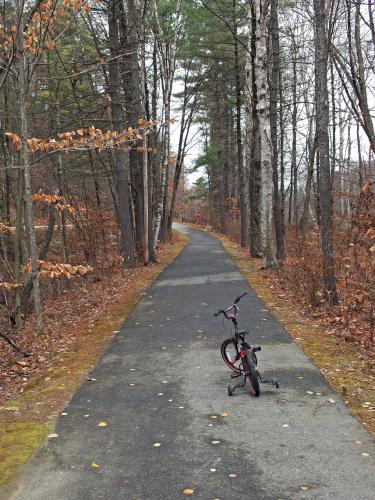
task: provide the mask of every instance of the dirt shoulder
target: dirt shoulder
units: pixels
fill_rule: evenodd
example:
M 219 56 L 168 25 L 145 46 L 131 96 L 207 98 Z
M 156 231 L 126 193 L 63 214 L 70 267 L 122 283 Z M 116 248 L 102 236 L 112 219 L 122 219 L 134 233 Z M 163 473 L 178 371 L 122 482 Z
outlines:
M 75 313 L 74 326 L 69 319 L 62 327 L 61 318 L 57 315 L 54 321 L 49 317 L 48 326 L 49 331 L 60 330 L 53 340 L 42 338 L 32 345 L 33 352 L 30 359 L 17 355 L 14 359 L 14 363 L 26 361 L 31 367 L 41 359 L 37 369 L 27 371 L 28 366 L 17 365 L 22 369 L 17 375 L 17 379 L 12 390 L 13 398 L 5 401 L 0 407 L 0 486 L 8 482 L 20 467 L 44 441 L 48 435 L 52 433 L 56 417 L 69 400 L 98 360 L 126 317 L 151 283 L 169 263 L 175 259 L 187 243 L 188 238 L 180 233 L 174 233 L 173 242 L 164 245 L 157 264 L 148 267 L 140 266 L 131 272 L 120 270 L 109 279 L 94 285 L 96 296 L 96 304 L 95 311 L 85 310 L 92 307 L 90 300 L 86 300 L 86 309 L 83 302 L 79 302 L 74 291 L 64 299 Z M 90 296 L 90 286 L 86 285 L 85 295 Z

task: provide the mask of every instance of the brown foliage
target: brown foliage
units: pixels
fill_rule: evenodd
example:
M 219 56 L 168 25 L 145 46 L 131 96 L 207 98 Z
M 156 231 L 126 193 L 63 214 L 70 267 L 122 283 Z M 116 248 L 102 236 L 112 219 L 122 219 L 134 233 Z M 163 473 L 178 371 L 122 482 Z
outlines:
M 329 298 L 324 287 L 322 275 L 322 262 L 320 249 L 318 228 L 312 229 L 305 239 L 298 238 L 294 232 L 289 232 L 287 240 L 287 255 L 283 268 L 278 274 L 278 278 L 283 287 L 292 293 L 294 297 L 306 305 L 325 322 L 334 328 L 334 333 L 345 340 L 352 341 L 363 347 L 366 353 L 370 355 L 375 353 L 375 201 L 375 195 L 371 190 L 371 183 L 366 183 L 359 196 L 354 200 L 352 213 L 349 220 L 340 220 L 337 215 L 334 233 L 335 256 L 335 269 L 340 303 L 339 307 L 331 308 L 329 304 Z

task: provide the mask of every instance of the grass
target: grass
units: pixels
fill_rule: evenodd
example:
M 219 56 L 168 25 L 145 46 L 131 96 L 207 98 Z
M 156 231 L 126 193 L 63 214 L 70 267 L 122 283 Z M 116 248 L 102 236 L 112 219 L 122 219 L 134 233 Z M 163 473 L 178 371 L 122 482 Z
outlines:
M 115 331 L 119 329 L 127 316 L 141 297 L 144 292 L 169 263 L 173 261 L 187 244 L 188 238 L 180 233 L 174 233 L 174 244 L 168 244 L 165 252 L 159 262 L 143 272 L 139 273 L 123 297 L 116 298 L 117 302 L 105 310 L 99 319 L 93 324 L 77 324 L 75 329 L 77 333 L 75 342 L 70 347 L 70 352 L 55 354 L 55 366 L 39 376 L 30 377 L 21 394 L 15 399 L 5 402 L 0 408 L 0 486 L 3 486 L 13 478 L 20 466 L 26 462 L 37 448 L 46 440 L 48 434 L 52 431 L 56 417 L 79 387 L 89 371 L 93 368 L 113 337 Z

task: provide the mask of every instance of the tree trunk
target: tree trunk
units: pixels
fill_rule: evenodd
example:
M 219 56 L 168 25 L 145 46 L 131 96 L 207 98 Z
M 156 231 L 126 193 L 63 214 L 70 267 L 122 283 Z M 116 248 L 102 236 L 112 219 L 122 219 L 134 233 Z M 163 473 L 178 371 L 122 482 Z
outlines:
M 305 191 L 305 196 L 303 208 L 303 212 L 301 217 L 299 227 L 303 237 L 306 233 L 307 229 L 307 223 L 310 204 L 311 192 L 313 178 L 314 164 L 315 157 L 317 144 L 316 136 L 315 136 L 311 145 L 310 142 L 310 137 L 309 140 L 308 149 L 309 153 L 307 171 L 307 177 Z
M 267 55 L 268 23 L 270 0 L 256 0 L 256 39 L 257 43 L 255 65 L 257 93 L 257 111 L 260 137 L 261 157 L 262 187 L 261 196 L 262 218 L 264 222 L 264 233 L 262 236 L 267 269 L 272 268 L 277 266 L 274 223 L 273 187 L 272 150 L 270 116 L 270 98 L 267 67 L 268 59 Z
M 31 167 L 29 155 L 28 134 L 28 128 L 26 102 L 27 87 L 26 74 L 26 62 L 24 50 L 24 33 L 23 10 L 23 2 L 16 0 L 17 23 L 16 52 L 18 67 L 17 92 L 18 96 L 18 111 L 20 123 L 21 155 L 21 164 L 24 170 L 25 202 L 25 213 L 30 251 L 31 263 L 31 276 L 33 287 L 33 295 L 34 309 L 36 324 L 36 334 L 41 335 L 43 328 L 39 280 L 38 276 L 39 270 L 37 259 L 37 252 L 33 216 L 33 207 L 31 177 Z
M 254 0 L 250 1 L 250 10 L 249 12 L 251 21 L 250 32 L 250 44 L 249 59 L 247 69 L 247 117 L 246 134 L 249 153 L 248 155 L 249 165 L 248 169 L 249 173 L 249 193 L 250 215 L 249 231 L 250 251 L 250 255 L 257 258 L 262 256 L 261 225 L 260 200 L 261 186 L 261 181 L 260 142 L 257 109 L 257 104 L 258 98 L 257 94 L 255 62 L 256 54 L 256 18 Z
M 129 179 L 129 157 L 126 146 L 120 146 L 113 149 L 113 153 L 118 201 L 120 230 L 121 234 L 121 241 L 120 245 L 126 267 L 134 267 L 136 260 L 134 249 L 133 231 L 131 218 L 130 207 L 129 187 L 128 183 Z M 120 133 L 123 132 L 125 127 L 121 102 L 121 82 L 118 59 L 117 58 L 120 52 L 119 34 L 118 27 L 119 11 L 118 4 L 119 0 L 109 0 L 108 9 L 109 42 L 111 58 L 109 62 L 109 93 L 111 100 L 112 121 L 114 130 Z
M 283 260 L 284 256 L 284 228 L 283 230 L 284 221 L 283 210 L 281 204 L 281 198 L 279 188 L 278 161 L 278 95 L 280 80 L 280 50 L 279 41 L 278 4 L 278 0 L 271 0 L 271 12 L 270 21 L 271 37 L 272 59 L 272 70 L 270 86 L 270 111 L 271 135 L 273 152 L 272 161 L 274 192 L 274 212 L 277 252 L 277 258 L 279 262 Z
M 155 219 L 153 241 L 155 247 L 158 237 L 163 241 L 166 236 L 168 224 L 168 185 L 169 173 L 170 151 L 171 100 L 176 62 L 177 41 L 179 32 L 179 25 L 181 5 L 181 0 L 176 1 L 174 26 L 172 28 L 173 36 L 171 41 L 167 41 L 159 19 L 156 0 L 153 0 L 153 5 L 156 23 L 156 28 L 158 39 L 157 43 L 161 73 L 164 106 L 164 132 L 163 149 L 161 173 L 160 189 L 155 212 Z
M 293 72 L 292 103 L 292 146 L 291 169 L 291 192 L 290 196 L 292 200 L 292 191 L 293 193 L 293 221 L 295 228 L 297 228 L 298 220 L 298 178 L 297 155 L 297 82 L 297 49 L 295 40 L 293 35 L 293 60 L 292 64 Z
M 239 55 L 237 22 L 235 12 L 237 0 L 233 0 L 233 24 L 234 44 L 235 66 L 235 79 L 236 101 L 236 129 L 237 151 L 238 186 L 240 217 L 240 244 L 242 247 L 246 247 L 248 238 L 245 190 L 245 182 L 243 162 L 242 130 L 241 125 L 241 103 L 242 99 L 241 92 L 240 67 Z
M 126 104 L 128 125 L 134 128 L 138 127 L 138 120 L 145 117 L 143 98 L 141 69 L 139 63 L 140 49 L 140 39 L 138 21 L 137 8 L 134 0 L 126 0 L 127 10 L 127 32 L 121 35 L 126 39 L 125 49 L 128 56 L 123 60 L 128 63 L 129 67 L 125 66 L 125 72 L 129 72 L 129 78 L 127 82 L 129 86 L 126 93 L 128 97 Z M 134 187 L 133 195 L 135 218 L 135 244 L 138 254 L 144 254 L 144 221 L 143 204 L 144 188 L 143 183 L 144 177 L 143 170 L 144 157 L 143 152 L 138 150 L 136 143 L 131 149 L 129 155 L 131 180 Z M 124 23 L 120 23 L 120 29 L 124 27 Z
M 24 205 L 23 201 L 24 195 L 24 176 L 22 171 L 18 171 L 17 181 L 16 204 L 16 224 L 15 222 L 16 229 L 14 241 L 14 277 L 15 283 L 20 283 L 22 259 L 22 250 L 23 228 L 23 211 Z M 22 327 L 21 295 L 21 290 L 17 288 L 15 291 L 15 317 L 16 327 L 19 331 Z
M 148 140 L 146 130 L 143 130 L 143 156 L 142 173 L 143 177 L 142 181 L 143 193 L 143 251 L 144 265 L 149 265 L 149 184 L 149 165 Z M 147 100 L 146 69 L 146 59 L 145 46 L 146 42 L 145 35 L 145 18 L 147 6 L 147 0 L 144 0 L 141 30 L 142 38 L 140 41 L 141 45 L 141 84 L 142 106 L 142 116 L 149 120 L 149 112 L 147 109 Z
M 328 48 L 326 28 L 326 0 L 314 0 L 315 26 L 315 35 L 314 39 L 315 51 L 315 81 L 316 103 L 316 116 L 320 118 L 316 120 L 317 148 L 319 156 L 320 167 L 319 171 L 320 175 L 319 182 L 320 204 L 320 226 L 321 242 L 323 257 L 323 274 L 325 286 L 331 303 L 336 304 L 338 300 L 336 286 L 336 279 L 334 269 L 333 244 L 332 231 L 332 197 L 329 152 L 329 136 L 328 132 L 329 120 L 329 105 L 327 80 Z

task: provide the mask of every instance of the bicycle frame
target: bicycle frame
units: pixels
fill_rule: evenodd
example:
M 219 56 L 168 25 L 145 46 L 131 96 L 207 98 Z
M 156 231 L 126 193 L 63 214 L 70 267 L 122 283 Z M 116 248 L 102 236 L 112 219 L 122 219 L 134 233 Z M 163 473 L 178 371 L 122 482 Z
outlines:
M 234 336 L 225 340 L 222 344 L 221 348 L 221 352 L 223 360 L 234 373 L 232 373 L 232 378 L 240 376 L 243 376 L 243 381 L 234 387 L 228 386 L 228 394 L 233 395 L 234 390 L 238 388 L 246 386 L 246 377 L 249 376 L 252 382 L 253 388 L 255 383 L 257 390 L 253 393 L 258 396 L 259 392 L 258 379 L 263 383 L 270 383 L 278 389 L 279 385 L 276 379 L 264 380 L 257 369 L 257 357 L 255 353 L 261 350 L 260 346 L 255 347 L 248 344 L 245 339 L 245 335 L 250 332 L 246 330 L 240 330 L 237 319 L 239 307 L 236 305 L 239 301 L 246 293 L 236 298 L 231 306 L 224 310 L 219 310 L 215 315 L 223 314 L 227 319 L 231 321 L 234 327 Z M 236 352 L 236 358 L 230 360 L 226 351 L 229 344 L 234 345 Z M 241 360 L 238 367 L 234 364 Z M 248 355 L 252 356 L 249 359 Z

